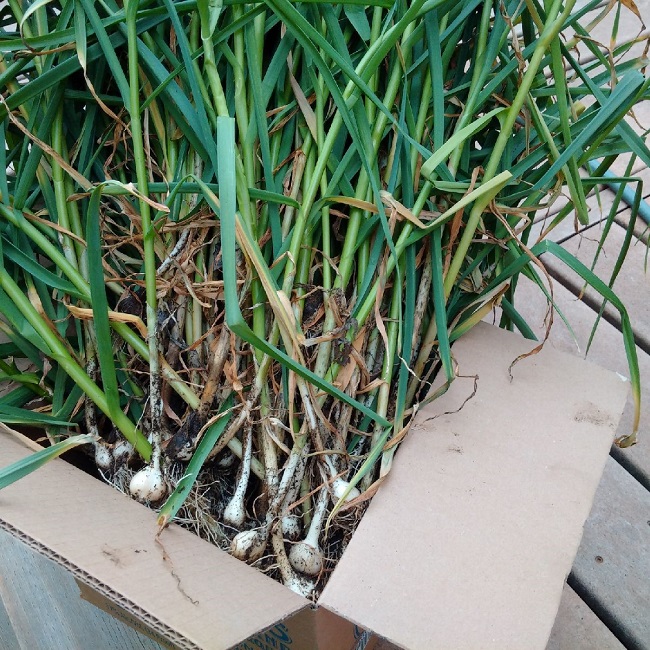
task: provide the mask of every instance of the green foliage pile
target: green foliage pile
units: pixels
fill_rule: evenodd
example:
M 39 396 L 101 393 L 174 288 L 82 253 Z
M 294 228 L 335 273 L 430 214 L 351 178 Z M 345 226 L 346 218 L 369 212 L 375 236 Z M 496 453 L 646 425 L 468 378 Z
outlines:
M 620 311 L 635 397 L 639 396 L 638 371 L 630 319 L 611 287 L 550 240 L 531 238 L 532 225 L 562 195 L 570 197 L 543 234 L 566 218 L 588 221 L 586 195 L 622 153 L 650 165 L 650 151 L 623 117 L 649 92 L 644 60 L 625 57 L 631 43 L 607 52 L 588 36 L 599 20 L 637 9 L 630 0 L 598 10 L 597 0 L 575 8 L 575 0 L 433 0 L 360 2 L 199 0 L 36 0 L 32 3 L 9 0 L 0 11 L 0 158 L 0 322 L 1 423 L 43 427 L 53 446 L 47 454 L 91 440 L 99 467 L 110 481 L 126 470 L 135 496 L 162 505 L 161 526 L 175 516 L 189 493 L 211 485 L 202 502 L 223 543 L 304 593 L 313 593 L 328 573 L 319 549 L 331 560 L 344 546 L 360 504 L 372 495 L 419 405 L 444 391 L 457 374 L 450 345 L 499 305 L 502 326 L 533 336 L 514 303 L 517 276 L 524 273 L 552 300 L 540 255 L 556 255 Z M 43 458 L 38 456 L 3 474 L 4 484 L 33 469 Z M 602 231 L 605 239 L 620 200 L 619 195 Z M 436 372 L 442 377 L 439 390 L 429 393 Z M 310 565 L 299 552 L 314 549 Z M 623 188 L 634 178 L 616 178 Z

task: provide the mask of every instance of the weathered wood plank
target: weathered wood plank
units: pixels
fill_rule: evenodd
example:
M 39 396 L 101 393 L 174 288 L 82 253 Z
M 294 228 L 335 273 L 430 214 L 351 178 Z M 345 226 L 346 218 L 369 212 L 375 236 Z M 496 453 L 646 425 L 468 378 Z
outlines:
M 607 218 L 612 208 L 615 197 L 615 192 L 607 186 L 600 186 L 591 190 L 587 196 L 587 202 L 589 225 L 599 223 Z M 548 210 L 541 210 L 537 212 L 529 241 L 532 245 L 539 234 L 550 225 L 557 213 L 571 201 L 566 189 L 564 194 L 556 199 Z M 554 241 L 560 241 L 577 233 L 586 227 L 578 223 L 576 231 L 574 215 L 569 215 L 549 234 Z M 643 186 L 642 195 L 646 198 L 650 195 L 650 170 L 643 164 L 635 166 L 633 176 L 641 181 Z M 621 201 L 617 208 L 617 214 L 616 218 L 620 223 L 627 224 L 624 213 L 629 211 L 627 204 Z M 624 161 L 617 161 L 614 166 L 613 173 L 624 174 L 626 168 Z M 631 182 L 627 185 L 632 191 L 636 191 L 636 183 Z
M 569 583 L 587 604 L 630 650 L 647 650 L 650 646 L 650 581 L 650 555 L 647 551 L 650 546 L 650 493 L 610 456 L 598 490 L 591 514 L 585 526 L 583 538 L 573 569 Z
M 109 616 L 89 603 L 80 599 L 78 589 L 74 579 L 69 572 L 25 545 L 0 529 L 0 649 L 5 650 L 47 650 L 62 648 L 69 650 L 159 650 L 161 646 Z
M 585 225 L 577 223 L 574 214 L 570 214 L 551 231 L 545 234 L 547 238 L 560 243 L 572 237 L 584 232 L 590 226 L 594 228 L 590 236 L 595 239 L 600 235 L 606 221 L 612 209 L 616 195 L 614 191 L 606 186 L 600 186 L 589 193 L 586 199 L 589 223 Z M 552 223 L 559 212 L 570 200 L 569 195 L 561 195 L 548 210 L 541 210 L 537 212 L 528 240 L 529 245 L 533 245 Z M 643 184 L 643 196 L 647 199 L 650 194 L 650 170 L 642 165 L 635 173 L 635 177 L 641 180 Z M 621 201 L 618 206 L 614 220 L 625 229 L 629 221 L 630 215 L 629 207 L 625 202 Z M 646 233 L 647 225 L 639 218 L 635 230 L 636 238 L 644 238 Z M 636 191 L 636 186 L 633 182 L 627 185 L 632 191 Z
M 650 275 L 645 273 L 646 250 L 645 243 L 634 239 L 614 286 L 614 290 L 628 310 L 638 345 L 646 351 L 650 351 L 650 302 L 647 298 L 650 288 Z M 610 277 L 625 236 L 625 231 L 619 224 L 613 224 L 595 268 L 596 274 L 607 282 Z M 593 227 L 586 230 L 580 235 L 576 235 L 563 242 L 563 247 L 589 267 L 598 247 L 599 231 Z M 575 295 L 579 295 L 584 286 L 582 280 L 562 263 L 549 255 L 544 255 L 543 260 L 549 272 L 572 291 Z M 584 291 L 584 300 L 595 309 L 599 308 L 602 299 L 590 287 Z M 605 317 L 620 329 L 620 317 L 618 311 L 609 303 L 604 310 Z
M 589 39 L 597 45 L 602 52 L 606 52 L 611 46 L 612 36 L 615 36 L 616 47 L 620 47 L 628 42 L 632 44 L 626 53 L 619 57 L 628 60 L 642 56 L 644 52 L 645 38 L 647 38 L 647 31 L 639 19 L 629 10 L 623 7 L 618 19 L 617 33 L 613 32 L 617 15 L 615 5 L 612 8 L 604 18 L 589 30 Z M 583 66 L 587 60 L 592 60 L 593 56 L 584 42 L 580 42 L 573 54 Z M 600 5 L 580 20 L 581 25 L 586 28 L 592 20 L 601 13 L 604 5 Z M 647 17 L 650 13 L 650 2 L 646 0 L 637 0 L 636 5 L 642 16 Z M 574 32 L 570 29 L 565 32 L 566 37 L 574 36 Z
M 569 215 L 549 232 L 545 232 L 551 225 L 555 217 L 560 210 L 563 204 L 567 203 L 570 199 L 564 196 L 559 198 L 553 206 L 546 212 L 540 212 L 532 226 L 528 242 L 532 246 L 544 232 L 545 237 L 556 242 L 560 242 L 584 230 L 585 226 L 576 223 L 574 214 Z M 598 194 L 592 192 L 587 198 L 589 225 L 597 224 L 606 219 L 615 199 L 615 193 L 606 188 L 601 188 Z M 619 209 L 624 210 L 626 206 L 622 204 Z
M 634 234 L 636 238 L 640 240 L 647 246 L 650 242 L 650 225 L 639 216 L 638 215 L 634 227 Z M 629 222 L 630 216 L 629 211 L 626 210 L 615 217 L 616 222 L 622 227 L 626 228 Z
M 569 586 L 565 585 L 559 610 L 546 650 L 624 650 L 624 647 L 605 625 Z

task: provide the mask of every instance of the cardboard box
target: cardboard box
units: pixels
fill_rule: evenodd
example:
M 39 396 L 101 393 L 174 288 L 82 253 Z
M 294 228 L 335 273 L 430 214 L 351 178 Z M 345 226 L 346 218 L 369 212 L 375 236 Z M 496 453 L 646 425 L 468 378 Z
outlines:
M 627 386 L 617 375 L 549 348 L 517 364 L 509 381 L 509 363 L 533 346 L 516 335 L 480 324 L 453 348 L 462 373 L 445 396 L 423 409 L 396 457 L 392 472 L 378 492 L 315 607 L 298 595 L 177 526 L 171 526 L 156 543 L 156 514 L 62 461 L 55 461 L 0 493 L 0 526 L 73 572 L 81 587 L 82 596 L 169 647 L 212 649 L 357 650 L 364 648 L 542 650 L 546 645 L 560 600 L 627 393 Z M 27 448 L 5 434 L 0 437 L 0 462 L 4 465 L 26 455 Z

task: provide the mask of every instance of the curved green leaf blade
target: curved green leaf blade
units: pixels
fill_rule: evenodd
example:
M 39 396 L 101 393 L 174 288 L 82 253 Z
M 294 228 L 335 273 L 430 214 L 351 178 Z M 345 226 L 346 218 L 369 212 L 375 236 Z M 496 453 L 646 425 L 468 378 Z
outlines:
M 0 490 L 23 478 L 41 467 L 48 462 L 56 458 L 67 451 L 81 445 L 93 443 L 95 440 L 94 436 L 87 434 L 73 436 L 44 449 L 19 460 L 4 468 L 0 469 Z

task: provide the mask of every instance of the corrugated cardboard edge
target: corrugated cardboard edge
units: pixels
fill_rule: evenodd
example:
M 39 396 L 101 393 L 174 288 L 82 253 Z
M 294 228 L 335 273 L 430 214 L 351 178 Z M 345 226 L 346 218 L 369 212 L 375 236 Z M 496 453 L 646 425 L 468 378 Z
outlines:
M 185 647 L 198 648 L 193 644 L 187 644 L 184 638 L 177 639 L 174 643 L 169 637 L 169 629 L 158 621 L 147 621 L 148 615 L 143 615 L 133 603 L 120 603 L 115 597 L 115 593 L 93 580 L 95 584 L 91 586 L 85 582 L 82 578 L 75 576 L 75 580 L 79 589 L 81 598 L 139 633 L 148 637 L 160 645 L 170 650 L 184 649 Z M 167 631 L 166 635 L 162 634 Z
M 160 545 L 156 539 L 156 514 L 58 458 L 0 493 L 0 525 L 12 535 L 65 568 L 74 576 L 139 619 L 180 648 L 211 648 L 225 650 L 308 607 L 309 602 L 190 532 L 173 525 L 163 533 Z M 5 463 L 28 455 L 25 443 L 6 436 L 0 436 L 0 457 Z
M 372 650 L 374 643 L 368 643 L 371 633 L 356 626 L 335 614 L 317 606 L 307 607 L 286 619 L 280 621 L 233 647 L 232 650 L 313 650 L 317 647 L 321 650 Z M 190 648 L 199 648 L 173 633 L 176 638 L 175 643 L 170 640 L 170 635 L 162 636 L 163 628 L 158 620 L 151 620 L 130 603 L 120 602 L 115 593 L 105 589 L 95 579 L 92 587 L 77 577 L 77 584 L 82 598 L 118 620 L 170 650 Z
M 22 531 L 12 526 L 5 521 L 0 520 L 0 528 L 40 554 L 66 569 L 75 579 L 80 587 L 82 597 L 110 614 L 115 614 L 99 604 L 100 599 L 93 597 L 93 592 L 110 601 L 114 602 L 119 608 L 135 617 L 129 625 L 138 631 L 142 632 L 157 642 L 173 649 L 178 648 L 185 650 L 202 650 L 145 610 L 110 588 L 90 574 L 82 570 L 70 561 Z M 123 622 L 128 622 L 126 616 L 118 616 Z M 138 619 L 145 624 L 146 628 L 137 624 Z
M 280 621 L 233 647 L 234 650 L 333 650 L 373 650 L 376 638 L 371 632 L 351 623 L 323 607 L 308 606 L 293 615 Z M 140 633 L 145 635 L 170 650 L 190 648 L 193 650 L 199 647 L 188 643 L 186 639 L 177 635 L 170 629 L 118 595 L 112 592 L 93 579 L 91 587 L 82 579 L 77 576 L 77 582 L 82 598 Z

